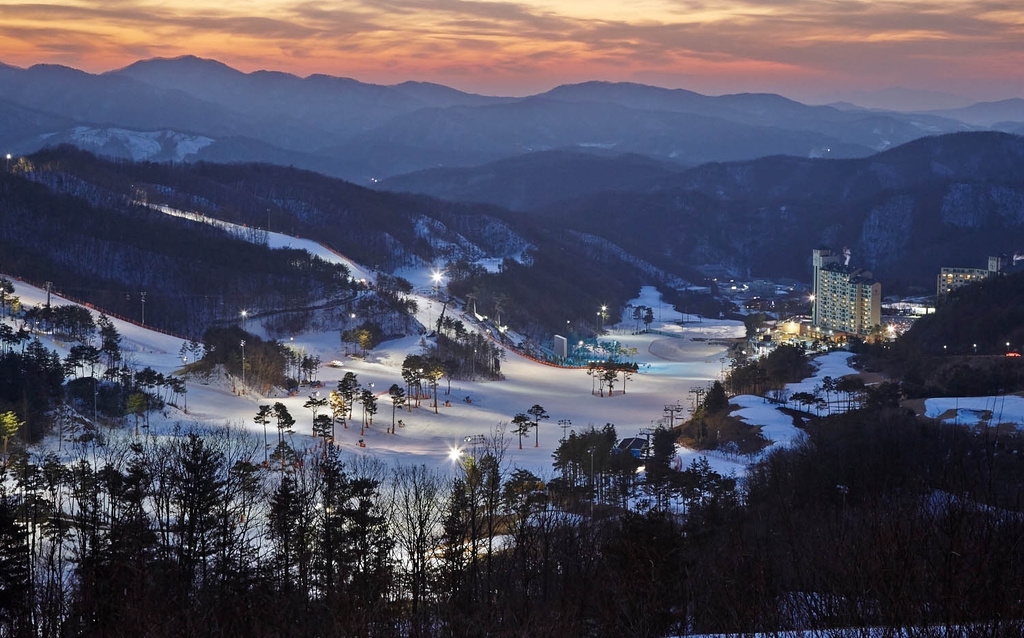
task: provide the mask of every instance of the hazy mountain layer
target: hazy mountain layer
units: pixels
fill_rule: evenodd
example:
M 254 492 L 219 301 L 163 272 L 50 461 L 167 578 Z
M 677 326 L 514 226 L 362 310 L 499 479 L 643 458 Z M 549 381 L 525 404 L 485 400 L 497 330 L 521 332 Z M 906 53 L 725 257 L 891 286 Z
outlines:
M 60 141 L 70 141 L 94 152 L 124 157 L 128 148 L 144 148 L 146 136 L 211 138 L 211 143 L 190 153 L 162 146 L 144 159 L 163 160 L 179 156 L 186 162 L 204 158 L 227 162 L 259 161 L 295 165 L 366 184 L 399 174 L 437 167 L 469 167 L 532 152 L 555 149 L 600 150 L 643 155 L 691 164 L 785 154 L 803 157 L 860 157 L 927 135 L 964 130 L 965 124 L 933 115 L 914 115 L 808 106 L 771 94 L 746 94 L 711 97 L 685 91 L 630 84 L 589 83 L 559 87 L 542 95 L 518 100 L 466 94 L 440 85 L 409 82 L 391 87 L 320 75 L 303 78 L 276 72 L 243 73 L 215 61 L 186 57 L 142 61 L 111 73 L 96 75 L 46 64 L 26 69 L 0 67 L 0 93 L 12 106 L 12 127 L 0 127 L 0 143 L 20 154 Z M 95 131 L 86 139 L 72 133 L 77 126 Z M 129 141 L 118 131 L 134 131 L 138 139 Z M 119 144 L 100 143 L 103 138 L 119 138 Z

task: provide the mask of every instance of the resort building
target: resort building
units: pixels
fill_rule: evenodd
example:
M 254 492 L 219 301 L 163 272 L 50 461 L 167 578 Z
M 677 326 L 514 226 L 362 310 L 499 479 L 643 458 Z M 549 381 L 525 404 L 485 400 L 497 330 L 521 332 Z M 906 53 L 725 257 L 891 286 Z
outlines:
M 984 269 L 980 268 L 970 268 L 942 267 L 937 280 L 937 298 L 941 299 L 951 291 L 976 282 L 1001 272 L 1009 266 L 1012 260 L 1006 255 L 990 256 L 988 260 L 988 267 Z
M 849 251 L 845 249 L 843 258 L 828 249 L 814 249 L 813 254 L 814 287 L 812 305 L 812 326 L 818 330 L 866 336 L 881 323 L 881 284 L 872 278 L 872 272 L 849 266 Z

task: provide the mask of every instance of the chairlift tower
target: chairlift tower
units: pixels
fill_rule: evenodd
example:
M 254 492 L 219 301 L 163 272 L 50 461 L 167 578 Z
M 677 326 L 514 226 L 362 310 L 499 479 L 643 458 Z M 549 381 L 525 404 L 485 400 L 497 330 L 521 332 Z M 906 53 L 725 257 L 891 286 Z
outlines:
M 675 404 L 666 404 L 664 407 L 664 416 L 668 417 L 670 422 L 669 425 L 670 429 L 674 427 L 674 422 L 676 415 L 682 413 L 684 408 L 677 403 Z
M 643 458 L 649 458 L 652 452 L 651 441 L 651 437 L 655 434 L 657 429 L 653 427 L 640 428 L 639 435 L 646 437 L 646 445 L 643 452 Z

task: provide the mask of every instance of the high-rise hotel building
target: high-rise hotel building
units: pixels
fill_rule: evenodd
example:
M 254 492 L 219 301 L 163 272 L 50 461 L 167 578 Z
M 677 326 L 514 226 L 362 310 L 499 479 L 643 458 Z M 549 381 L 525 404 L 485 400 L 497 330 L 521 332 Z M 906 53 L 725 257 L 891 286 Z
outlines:
M 826 249 L 814 249 L 813 254 L 813 284 L 812 323 L 817 329 L 859 335 L 868 335 L 881 322 L 881 284 L 872 278 L 872 272 L 849 266 L 849 255 L 847 251 L 844 258 Z

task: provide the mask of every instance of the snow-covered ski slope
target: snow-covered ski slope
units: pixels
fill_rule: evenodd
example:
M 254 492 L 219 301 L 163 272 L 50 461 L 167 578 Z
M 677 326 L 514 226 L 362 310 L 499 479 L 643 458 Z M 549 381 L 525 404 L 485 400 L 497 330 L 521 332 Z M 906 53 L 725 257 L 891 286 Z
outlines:
M 516 415 L 539 403 L 550 416 L 540 424 L 536 447 L 534 433 L 523 439 L 521 451 L 518 437 L 507 430 L 509 461 L 545 477 L 551 476 L 552 454 L 564 432 L 614 424 L 620 437 L 636 436 L 640 430 L 662 422 L 665 404 L 689 405 L 689 391 L 722 376 L 727 352 L 719 340 L 744 335 L 741 322 L 707 319 L 681 326 L 673 320 L 678 318 L 653 287 L 645 287 L 631 304 L 650 306 L 655 310 L 651 333 L 631 334 L 634 322 L 624 317 L 607 325 L 608 339 L 618 340 L 624 348 L 635 348 L 640 370 L 624 389 L 617 385 L 613 396 L 594 396 L 592 380 L 582 369 L 563 369 L 542 365 L 508 350 L 502 366 L 505 380 L 492 382 L 454 381 L 449 395 L 444 381 L 439 386 L 437 414 L 428 400 L 415 408 L 396 411 L 394 418 L 405 423 L 393 435 L 385 432 L 393 417 L 387 389 L 394 383 L 404 387 L 399 370 L 406 354 L 421 352 L 421 335 L 411 336 L 381 344 L 364 359 L 345 357 L 338 331 L 296 334 L 287 343 L 326 362 L 343 361 L 343 367 L 324 366 L 319 373 L 325 395 L 348 370 L 356 374 L 362 387 L 371 387 L 380 397 L 375 422 L 360 433 L 358 409 L 348 429 L 338 428 L 336 443 L 352 454 L 374 456 L 390 463 L 413 463 L 436 467 L 451 466 L 451 449 L 467 447 L 466 438 L 482 435 L 489 436 Z M 311 412 L 302 405 L 314 390 L 306 387 L 298 396 L 288 397 L 282 390 L 263 396 L 242 388 L 238 379 L 214 379 L 206 383 L 194 378 L 188 380 L 188 413 L 173 407 L 150 417 L 152 434 L 170 433 L 176 427 L 196 423 L 205 428 L 230 427 L 244 429 L 261 438 L 264 432 L 252 420 L 260 405 L 281 401 L 297 419 L 293 445 L 313 445 Z M 131 323 L 115 320 L 126 352 L 135 365 L 171 374 L 182 370 L 181 340 Z M 791 419 L 756 398 L 738 397 L 739 416 L 765 428 L 766 437 L 781 444 L 798 436 Z M 271 247 L 301 248 L 332 262 L 346 263 L 355 278 L 373 279 L 374 272 L 310 240 L 270 232 L 264 236 Z M 440 302 L 430 297 L 432 271 L 425 267 L 422 272 L 403 271 L 415 286 L 419 321 L 428 326 L 440 310 Z M 849 373 L 844 352 L 826 357 L 817 376 Z M 708 458 L 717 472 L 743 474 L 744 461 L 712 455 Z M 16 281 L 17 294 L 29 305 L 46 302 L 44 291 Z M 68 346 L 39 334 L 45 345 L 66 354 Z M 196 215 L 153 206 L 167 213 L 211 221 Z M 682 449 L 684 466 L 700 454 Z M 260 329 L 252 319 L 246 329 L 259 333 Z M 66 303 L 56 295 L 52 303 Z

